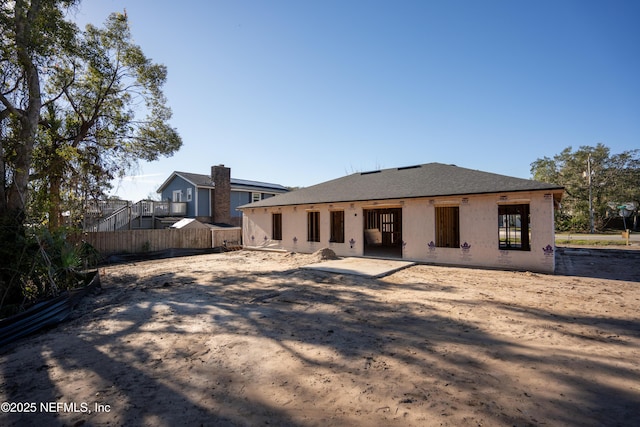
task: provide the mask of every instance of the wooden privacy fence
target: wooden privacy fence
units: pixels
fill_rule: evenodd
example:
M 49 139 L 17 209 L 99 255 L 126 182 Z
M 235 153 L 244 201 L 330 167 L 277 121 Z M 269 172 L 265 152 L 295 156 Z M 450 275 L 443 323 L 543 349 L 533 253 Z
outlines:
M 169 249 L 206 249 L 224 246 L 225 241 L 233 245 L 239 245 L 241 241 L 241 228 L 214 229 L 159 229 L 137 230 L 94 232 L 87 232 L 83 234 L 83 239 L 104 255 L 119 253 L 140 253 L 152 251 L 159 251 Z

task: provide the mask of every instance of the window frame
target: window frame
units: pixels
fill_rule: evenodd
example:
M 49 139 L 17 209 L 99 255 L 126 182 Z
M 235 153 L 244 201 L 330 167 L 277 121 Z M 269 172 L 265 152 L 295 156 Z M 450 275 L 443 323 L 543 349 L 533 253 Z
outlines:
M 460 207 L 456 205 L 454 206 L 435 206 L 435 246 L 441 248 L 460 248 Z
M 281 241 L 282 241 L 282 213 L 272 213 L 272 240 Z
M 344 210 L 334 210 L 330 212 L 330 242 L 335 243 L 344 243 L 345 241 L 344 234 L 345 236 L 344 229 L 345 214 Z
M 504 204 L 498 205 L 498 246 L 499 250 L 508 250 L 531 251 L 531 223 L 530 204 L 526 203 L 520 204 Z M 526 217 L 526 221 L 521 220 L 523 216 Z
M 307 211 L 307 242 L 320 242 L 320 211 Z

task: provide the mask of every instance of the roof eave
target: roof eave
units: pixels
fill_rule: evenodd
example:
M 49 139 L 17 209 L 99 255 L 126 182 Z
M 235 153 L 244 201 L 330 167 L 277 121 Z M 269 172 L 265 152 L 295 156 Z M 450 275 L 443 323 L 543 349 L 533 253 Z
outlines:
M 353 202 L 379 201 L 386 200 L 416 199 L 421 198 L 446 197 L 451 197 L 455 196 L 460 197 L 464 196 L 496 194 L 507 193 L 536 192 L 551 192 L 554 196 L 554 200 L 556 195 L 560 195 L 560 200 L 564 192 L 564 187 L 549 187 L 551 188 L 531 189 L 507 190 L 467 193 L 469 192 L 459 193 L 433 194 L 429 195 L 390 197 L 353 199 L 343 200 L 337 199 L 326 201 L 311 201 L 295 203 L 276 204 L 257 202 L 251 203 L 237 207 L 236 209 L 240 210 L 256 208 L 266 208 L 292 206 L 300 206 L 316 204 L 346 203 Z

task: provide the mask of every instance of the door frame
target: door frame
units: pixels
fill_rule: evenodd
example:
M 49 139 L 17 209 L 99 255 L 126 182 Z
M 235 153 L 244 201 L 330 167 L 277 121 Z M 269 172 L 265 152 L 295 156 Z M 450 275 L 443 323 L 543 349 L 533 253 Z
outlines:
M 403 254 L 402 223 L 402 207 L 373 207 L 369 208 L 363 208 L 363 230 L 364 256 L 372 256 L 402 258 Z

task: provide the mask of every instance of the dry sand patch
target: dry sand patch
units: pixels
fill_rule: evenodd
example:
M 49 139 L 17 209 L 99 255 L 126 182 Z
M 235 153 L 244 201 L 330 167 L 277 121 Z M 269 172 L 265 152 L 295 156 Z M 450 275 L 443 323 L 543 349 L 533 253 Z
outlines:
M 16 342 L 0 354 L 1 401 L 86 403 L 90 410 L 0 414 L 1 425 L 281 425 L 304 426 L 337 425 L 640 425 L 640 320 L 640 284 L 626 260 L 623 281 L 587 276 L 602 258 L 565 260 L 562 267 L 582 275 L 555 275 L 416 265 L 379 279 L 298 269 L 320 258 L 309 255 L 242 251 L 231 253 L 142 262 L 102 268 L 103 292 L 85 299 L 72 320 L 52 330 Z M 602 269 L 614 269 L 610 258 Z

